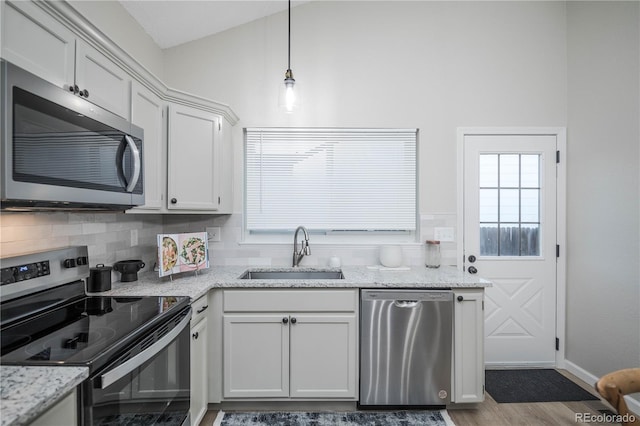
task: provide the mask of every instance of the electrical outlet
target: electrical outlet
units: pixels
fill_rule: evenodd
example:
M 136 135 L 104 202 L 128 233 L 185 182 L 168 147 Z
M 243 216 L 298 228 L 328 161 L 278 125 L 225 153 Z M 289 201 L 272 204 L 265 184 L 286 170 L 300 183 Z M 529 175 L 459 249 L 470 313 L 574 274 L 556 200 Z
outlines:
M 455 231 L 453 227 L 434 227 L 434 240 L 438 240 L 442 242 L 455 242 Z
M 213 242 L 220 242 L 221 240 L 221 228 L 219 227 L 206 227 L 206 231 L 208 235 L 208 241 Z
M 137 246 L 138 244 L 138 230 L 136 229 L 132 229 L 130 233 L 130 242 L 131 247 Z

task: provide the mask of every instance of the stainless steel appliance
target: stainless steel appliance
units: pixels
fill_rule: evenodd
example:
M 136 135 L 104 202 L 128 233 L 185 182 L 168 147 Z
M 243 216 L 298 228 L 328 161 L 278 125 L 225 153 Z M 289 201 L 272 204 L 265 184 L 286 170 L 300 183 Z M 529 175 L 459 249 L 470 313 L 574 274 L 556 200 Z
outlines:
M 453 322 L 453 295 L 451 291 L 419 290 L 362 290 L 361 295 L 360 406 L 426 406 L 445 405 L 450 402 L 452 376 L 451 369 Z
M 126 424 L 183 426 L 190 424 L 190 327 L 191 308 L 187 297 L 94 297 L 85 295 L 85 279 L 89 276 L 87 246 L 68 248 L 1 259 L 1 342 L 0 365 L 85 366 L 89 368 L 89 378 L 79 386 L 79 416 L 82 425 L 122 425 Z
M 122 210 L 144 204 L 143 165 L 143 130 L 124 119 L 91 103 L 87 100 L 52 84 L 6 61 L 0 61 L 0 147 L 2 155 L 1 197 L 0 206 L 3 210 L 16 209 L 79 209 Z

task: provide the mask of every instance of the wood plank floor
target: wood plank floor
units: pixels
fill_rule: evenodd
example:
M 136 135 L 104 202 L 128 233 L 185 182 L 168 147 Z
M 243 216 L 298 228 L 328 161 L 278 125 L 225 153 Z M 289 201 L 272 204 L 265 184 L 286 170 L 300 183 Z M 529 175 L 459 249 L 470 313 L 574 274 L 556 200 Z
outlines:
M 486 393 L 484 402 L 473 409 L 452 409 L 448 410 L 449 415 L 457 426 L 551 426 L 574 425 L 588 424 L 584 422 L 576 421 L 576 413 L 588 413 L 595 416 L 601 414 L 599 410 L 612 409 L 609 405 L 600 401 L 557 402 L 539 403 L 496 403 L 490 395 Z M 597 397 L 592 384 L 587 384 L 571 374 L 563 370 L 558 371 Z M 210 410 L 201 421 L 200 426 L 212 426 L 218 411 Z M 589 425 L 604 426 L 612 423 L 603 423 L 589 422 Z

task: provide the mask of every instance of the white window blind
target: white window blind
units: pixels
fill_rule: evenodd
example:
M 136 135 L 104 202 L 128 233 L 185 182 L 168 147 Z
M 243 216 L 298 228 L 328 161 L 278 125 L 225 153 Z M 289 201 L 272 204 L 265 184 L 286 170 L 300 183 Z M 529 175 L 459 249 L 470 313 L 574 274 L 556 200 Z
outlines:
M 311 231 L 412 231 L 416 229 L 416 159 L 417 129 L 358 129 L 246 128 L 245 133 L 245 195 L 246 229 L 251 232 L 276 231 L 291 231 L 301 224 Z

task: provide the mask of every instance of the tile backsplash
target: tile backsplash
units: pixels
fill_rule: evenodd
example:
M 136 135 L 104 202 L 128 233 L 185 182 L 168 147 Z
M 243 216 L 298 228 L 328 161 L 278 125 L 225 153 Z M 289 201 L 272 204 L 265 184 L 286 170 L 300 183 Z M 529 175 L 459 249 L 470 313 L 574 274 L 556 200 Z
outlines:
M 68 212 L 3 212 L 0 216 L 0 258 L 23 253 L 73 245 L 88 245 L 91 266 L 101 263 L 111 265 L 118 260 L 141 259 L 146 263 L 145 271 L 153 268 L 157 256 L 156 235 L 162 233 L 200 232 L 211 226 L 220 227 L 222 236 L 219 242 L 209 242 L 211 266 L 221 265 L 290 266 L 293 246 L 286 244 L 242 244 L 242 214 L 213 216 L 209 215 L 185 215 L 127 214 L 119 212 L 84 213 Z M 344 265 L 378 265 L 379 249 L 377 245 L 358 244 L 342 245 L 312 244 L 312 255 L 305 257 L 300 265 L 313 266 L 327 266 L 329 257 L 338 256 Z M 420 216 L 420 243 L 403 245 L 404 265 L 422 265 L 424 260 L 425 240 L 433 238 L 435 227 L 456 227 L 456 214 L 426 214 Z M 442 265 L 456 265 L 457 242 L 441 243 Z

